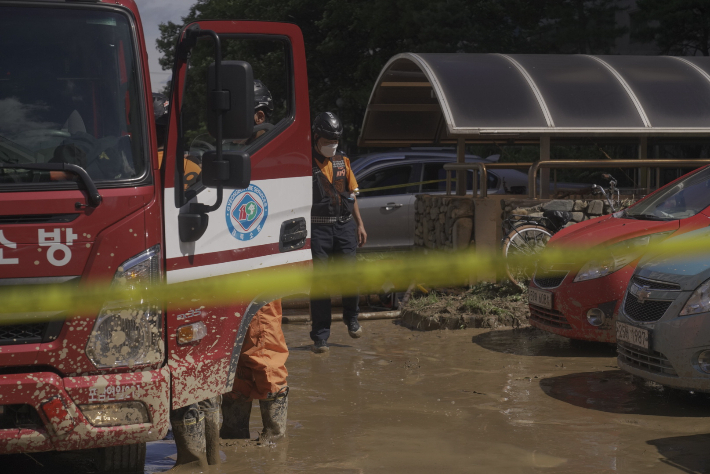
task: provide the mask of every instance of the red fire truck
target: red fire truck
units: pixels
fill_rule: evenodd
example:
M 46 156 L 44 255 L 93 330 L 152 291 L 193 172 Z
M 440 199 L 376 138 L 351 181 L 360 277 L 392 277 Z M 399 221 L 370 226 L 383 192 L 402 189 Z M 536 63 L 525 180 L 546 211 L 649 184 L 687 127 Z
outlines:
M 95 285 L 135 288 L 213 278 L 270 267 L 310 264 L 309 219 L 311 200 L 310 122 L 304 43 L 297 25 L 241 21 L 205 21 L 188 25 L 181 32 L 175 54 L 164 153 L 159 154 L 145 40 L 134 0 L 1 0 L 0 5 L 0 203 L 0 291 L 8 291 L 28 285 L 63 285 L 68 288 Z M 0 324 L 0 454 L 90 449 L 102 455 L 108 465 L 143 456 L 146 442 L 163 438 L 168 433 L 168 411 L 231 390 L 243 336 L 254 313 L 275 293 L 242 303 L 235 287 L 235 304 L 216 307 L 196 293 L 165 305 L 143 300 L 104 302 L 94 314 L 77 314 L 69 307 L 50 314 L 28 314 L 21 324 Z M 254 79 L 267 83 L 275 102 L 267 133 L 254 134 Z

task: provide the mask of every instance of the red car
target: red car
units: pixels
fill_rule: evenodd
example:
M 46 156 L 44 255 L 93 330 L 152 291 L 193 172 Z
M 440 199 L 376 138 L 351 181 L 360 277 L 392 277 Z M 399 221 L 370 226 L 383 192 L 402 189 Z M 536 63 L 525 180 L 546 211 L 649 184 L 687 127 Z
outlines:
M 591 260 L 582 258 L 576 261 L 574 256 L 562 262 L 539 266 L 529 286 L 530 323 L 535 327 L 573 339 L 616 343 L 615 315 L 637 263 L 649 243 L 710 225 L 710 167 L 703 167 L 672 182 L 641 200 L 626 210 L 580 223 L 562 230 L 552 237 L 546 247 L 568 250 L 570 256 L 601 246 L 609 251 L 608 256 Z M 641 285 L 654 283 L 639 281 Z

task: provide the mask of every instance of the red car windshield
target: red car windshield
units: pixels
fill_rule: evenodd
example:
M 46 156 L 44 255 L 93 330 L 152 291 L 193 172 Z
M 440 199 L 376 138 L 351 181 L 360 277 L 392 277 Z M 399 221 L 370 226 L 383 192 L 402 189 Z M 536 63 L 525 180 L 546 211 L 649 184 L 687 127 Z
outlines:
M 654 220 L 674 220 L 687 218 L 695 215 L 710 205 L 710 167 L 707 167 L 680 180 L 673 184 L 668 186 L 652 196 L 639 202 L 625 211 L 624 217 Z
M 0 6 L 0 141 L 0 189 L 5 191 L 30 185 L 46 187 L 56 183 L 64 184 L 76 180 L 76 176 L 54 171 L 32 169 L 32 164 L 67 163 L 82 166 L 97 185 L 115 185 L 117 181 L 134 181 L 144 176 L 147 168 L 143 140 L 144 121 L 141 109 L 140 85 L 132 32 L 128 17 L 115 11 L 109 10 L 51 7 L 45 5 L 24 7 Z M 2 165 L 15 165 L 11 169 Z M 27 165 L 27 169 L 16 166 Z

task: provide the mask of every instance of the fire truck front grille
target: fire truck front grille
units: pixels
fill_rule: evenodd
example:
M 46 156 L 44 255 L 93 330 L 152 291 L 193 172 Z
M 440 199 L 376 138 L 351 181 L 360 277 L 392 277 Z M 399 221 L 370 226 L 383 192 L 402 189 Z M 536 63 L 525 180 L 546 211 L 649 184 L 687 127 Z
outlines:
M 38 343 L 49 342 L 57 338 L 63 325 L 63 321 L 54 321 L 47 323 L 17 324 L 13 325 L 0 325 L 0 345 L 8 345 Z
M 42 323 L 37 324 L 21 324 L 4 326 L 0 326 L 0 344 L 30 343 L 35 342 L 41 342 L 43 333 L 46 328 L 46 324 Z
M 25 428 L 32 429 L 36 429 L 42 427 L 43 423 L 34 407 L 26 404 L 17 404 L 13 405 L 0 405 L 0 430 L 13 429 L 21 429 Z
M 662 353 L 655 351 L 648 353 L 642 352 L 630 345 L 622 342 L 617 342 L 617 349 L 620 360 L 625 363 L 641 370 L 654 373 L 677 377 L 678 375 L 668 359 Z
M 673 301 L 667 301 L 645 300 L 643 303 L 639 301 L 637 297 L 629 293 L 627 293 L 624 309 L 625 313 L 632 319 L 636 321 L 650 322 L 659 320 L 664 314 Z
M 530 305 L 530 319 L 540 324 L 547 326 L 563 329 L 572 329 L 572 327 L 561 312 L 554 310 L 550 310 Z

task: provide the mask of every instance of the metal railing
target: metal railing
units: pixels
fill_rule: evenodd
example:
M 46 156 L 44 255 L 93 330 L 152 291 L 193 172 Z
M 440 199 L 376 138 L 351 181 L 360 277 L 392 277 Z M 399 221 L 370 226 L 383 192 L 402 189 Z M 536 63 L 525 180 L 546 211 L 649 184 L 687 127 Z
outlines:
M 480 191 L 480 198 L 487 198 L 487 169 L 526 169 L 531 168 L 534 164 L 529 162 L 519 163 L 494 163 L 468 162 L 466 163 L 448 163 L 444 164 L 443 168 L 446 172 L 446 196 L 451 195 L 452 171 L 475 171 L 476 175 L 473 177 L 472 188 L 472 197 L 475 198 L 478 194 L 478 186 L 479 182 L 483 184 Z
M 634 160 L 561 160 L 539 161 L 534 163 L 530 168 L 528 172 L 528 196 L 533 199 L 537 199 L 536 178 L 538 170 L 542 168 L 642 168 L 647 168 L 647 191 L 649 187 L 652 167 L 657 169 L 657 185 L 660 180 L 660 168 L 677 168 L 698 167 L 710 164 L 710 159 L 687 159 L 683 160 L 667 159 L 636 159 Z

